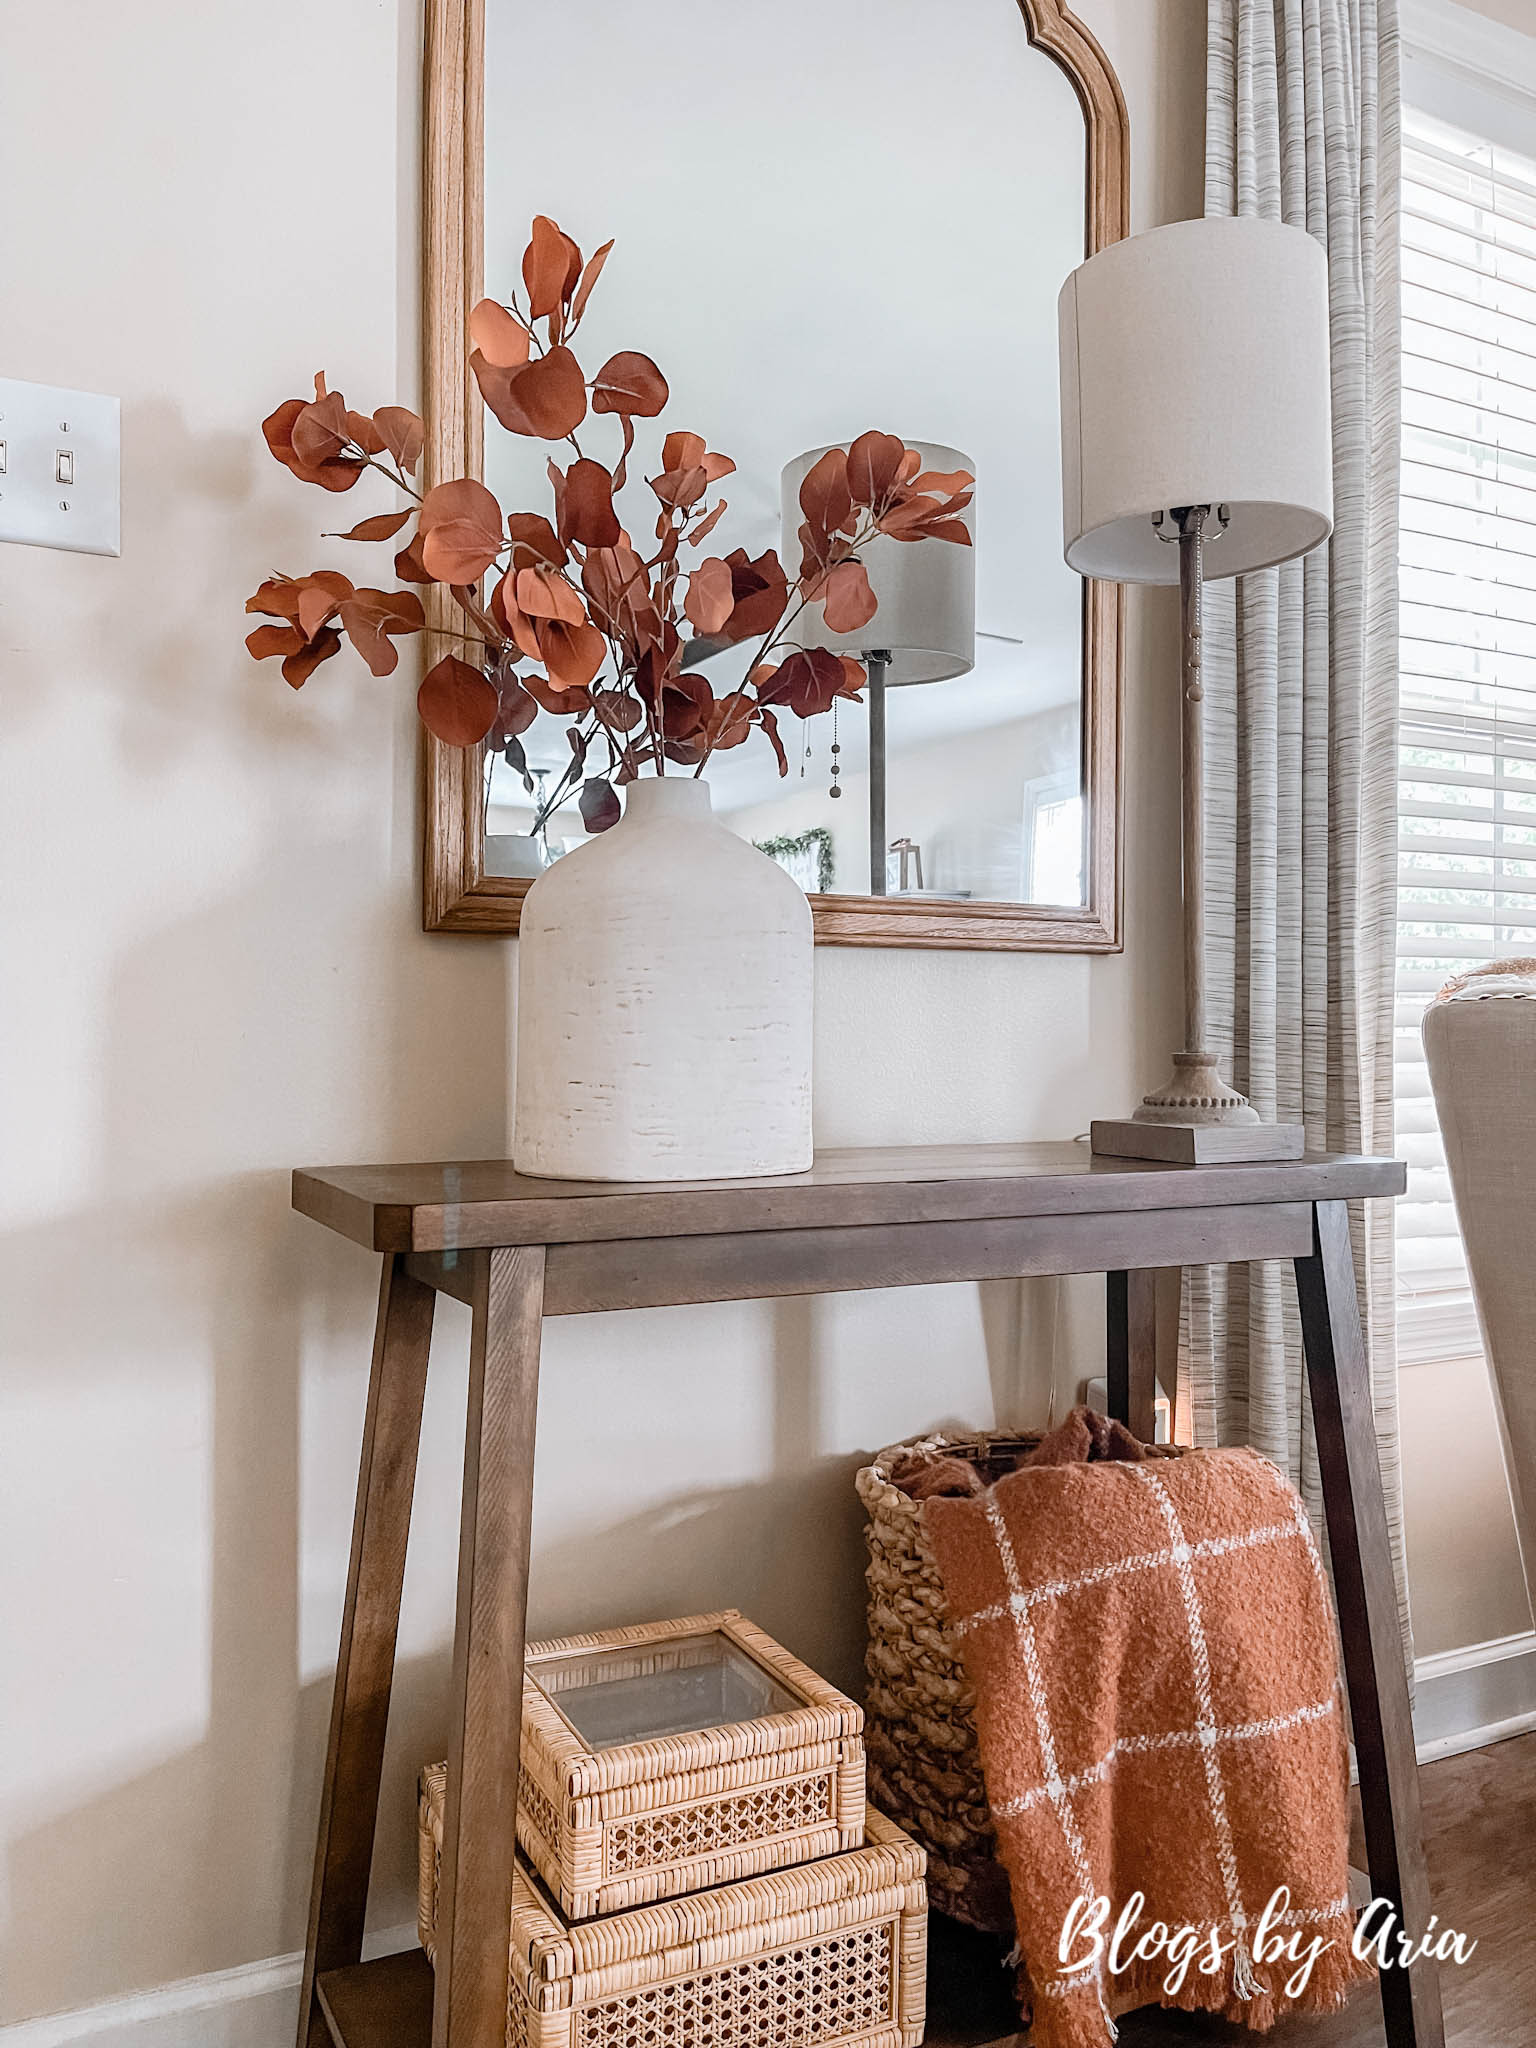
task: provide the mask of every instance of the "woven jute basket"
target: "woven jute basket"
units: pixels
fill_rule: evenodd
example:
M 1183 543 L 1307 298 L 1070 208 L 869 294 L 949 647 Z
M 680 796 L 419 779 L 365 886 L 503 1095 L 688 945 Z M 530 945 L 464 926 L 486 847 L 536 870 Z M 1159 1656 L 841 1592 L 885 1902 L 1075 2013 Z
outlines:
M 893 1483 L 891 1474 L 911 1463 L 945 1455 L 971 1465 L 988 1486 L 1007 1474 L 1043 1440 L 1040 1434 L 976 1433 L 932 1436 L 883 1449 L 856 1477 L 867 1516 L 868 1650 L 865 1742 L 869 1798 L 928 1850 L 928 1892 L 934 1908 L 983 1931 L 1013 1938 L 1014 1926 L 1007 1875 L 998 1859 L 980 1760 L 972 1692 L 947 1634 L 943 1585 L 923 1537 L 920 1503 Z M 1149 1456 L 1178 1456 L 1181 1446 L 1146 1446 Z
M 1014 1925 L 1006 1873 L 998 1861 L 978 1750 L 973 1695 L 946 1635 L 943 1587 L 923 1537 L 920 1504 L 892 1483 L 891 1473 L 918 1457 L 948 1455 L 973 1465 L 987 1484 L 1006 1473 L 1041 1437 L 981 1433 L 963 1436 L 938 1435 L 885 1448 L 857 1476 L 857 1488 L 867 1514 L 868 1649 L 865 1741 L 869 1798 L 928 1850 L 928 1898 L 934 1907 L 978 1929 L 1012 1937 Z

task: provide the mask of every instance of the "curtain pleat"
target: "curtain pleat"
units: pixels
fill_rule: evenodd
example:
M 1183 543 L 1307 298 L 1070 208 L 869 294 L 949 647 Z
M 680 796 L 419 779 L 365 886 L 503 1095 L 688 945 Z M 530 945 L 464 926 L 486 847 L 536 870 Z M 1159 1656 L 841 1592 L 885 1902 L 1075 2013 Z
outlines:
M 1398 52 L 1396 0 L 1208 0 L 1206 214 L 1264 216 L 1307 228 L 1329 252 L 1335 520 L 1331 545 L 1298 562 L 1206 588 L 1206 823 L 1210 1032 L 1232 1076 L 1265 1118 L 1305 1122 L 1309 1149 L 1377 1153 L 1392 1149 L 1392 1017 L 1396 904 L 1398 360 Z M 1199 1443 L 1249 1442 L 1281 1465 L 1320 1511 L 1318 1474 L 1293 1284 L 1285 1267 L 1194 1270 L 1186 1288 L 1180 1393 Z M 1375 1203 L 1351 1219 L 1406 1644 L 1391 1204 Z

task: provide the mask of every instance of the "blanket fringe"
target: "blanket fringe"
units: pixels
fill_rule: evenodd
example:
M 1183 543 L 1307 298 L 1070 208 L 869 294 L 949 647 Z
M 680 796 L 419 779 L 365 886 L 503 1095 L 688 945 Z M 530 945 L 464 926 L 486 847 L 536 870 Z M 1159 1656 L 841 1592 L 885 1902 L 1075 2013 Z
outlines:
M 1332 1939 L 1334 1945 L 1319 1956 L 1301 1996 L 1288 1997 L 1283 1987 L 1298 1965 L 1283 1958 L 1267 1969 L 1268 1985 L 1254 1974 L 1251 1955 L 1241 1951 L 1230 1977 L 1210 1978 L 1193 1971 L 1174 1994 L 1164 1989 L 1165 1963 L 1141 1964 L 1110 1979 L 1108 1987 L 1121 2011 L 1145 2004 L 1205 2013 L 1231 2021 L 1255 2033 L 1265 2033 L 1290 2014 L 1327 2015 L 1340 2009 L 1362 1985 L 1375 1980 L 1375 1967 L 1352 1952 L 1353 1916 L 1349 1915 L 1311 1930 Z M 1034 1997 L 1031 2040 L 1035 2048 L 1104 2048 L 1118 2036 L 1095 1979 L 1087 1977 L 1073 1990 Z M 1235 1980 L 1241 1975 L 1256 1988 L 1246 1996 Z M 1246 1961 L 1245 1973 L 1235 1966 Z

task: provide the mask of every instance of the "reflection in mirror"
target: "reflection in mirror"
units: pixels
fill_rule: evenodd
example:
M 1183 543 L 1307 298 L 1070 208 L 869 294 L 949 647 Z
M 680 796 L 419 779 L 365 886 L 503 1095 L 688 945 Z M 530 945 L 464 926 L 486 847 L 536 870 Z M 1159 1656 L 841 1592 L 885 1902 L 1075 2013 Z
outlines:
M 1030 45 L 1017 0 L 783 0 L 770 14 L 701 0 L 659 0 L 628 10 L 597 0 L 486 0 L 485 286 L 494 297 L 511 291 L 532 216 L 549 213 L 586 249 L 616 240 L 584 327 L 584 362 L 627 347 L 652 355 L 672 388 L 665 425 L 696 431 L 736 461 L 716 549 L 780 547 L 780 473 L 800 454 L 873 428 L 966 451 L 975 469 L 975 662 L 967 673 L 886 694 L 884 884 L 891 896 L 1069 905 L 1083 903 L 1082 585 L 1061 559 L 1056 297 L 1085 252 L 1084 120 L 1068 79 Z M 786 778 L 762 734 L 711 760 L 707 772 L 717 812 L 817 892 L 867 897 L 872 886 L 868 701 L 804 724 L 785 714 Z M 562 722 L 544 718 L 524 736 L 528 782 L 498 755 L 487 762 L 486 873 L 528 875 L 586 837 L 573 803 L 539 823 L 538 802 L 569 758 Z M 546 450 L 489 427 L 485 479 L 506 507 L 547 509 Z M 626 521 L 639 536 L 651 528 L 643 477 L 659 465 L 641 420 Z M 745 652 L 720 654 L 710 672 L 718 692 L 739 679 Z M 583 427 L 602 460 L 617 455 L 617 422 Z

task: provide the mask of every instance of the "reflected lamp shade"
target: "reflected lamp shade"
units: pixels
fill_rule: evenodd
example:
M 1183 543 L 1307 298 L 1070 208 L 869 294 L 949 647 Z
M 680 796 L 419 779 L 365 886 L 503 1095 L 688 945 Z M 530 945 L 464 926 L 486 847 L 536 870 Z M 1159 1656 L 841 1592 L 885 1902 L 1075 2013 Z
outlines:
M 786 635 L 792 645 L 857 655 L 876 648 L 891 652 L 886 682 L 891 686 L 941 681 L 969 672 L 975 664 L 975 548 L 937 540 L 902 542 L 880 534 L 859 552 L 879 608 L 869 622 L 855 632 L 838 635 L 827 630 L 820 602 L 806 605 Z M 801 556 L 799 491 L 806 474 L 829 449 L 817 447 L 786 465 L 781 478 L 782 561 L 792 579 L 798 572 Z M 905 442 L 921 455 L 924 470 L 976 472 L 972 459 L 953 447 L 919 441 Z M 960 516 L 975 543 L 975 499 Z
M 1327 257 L 1320 243 L 1302 229 L 1254 218 L 1205 218 L 1177 223 L 1108 245 L 1070 275 L 1059 298 L 1065 560 L 1083 576 L 1137 583 L 1176 583 L 1180 550 L 1161 539 L 1152 522 L 1176 506 L 1220 506 L 1229 520 L 1225 533 L 1207 524 L 1206 579 L 1245 573 L 1306 554 L 1332 531 L 1332 468 Z

